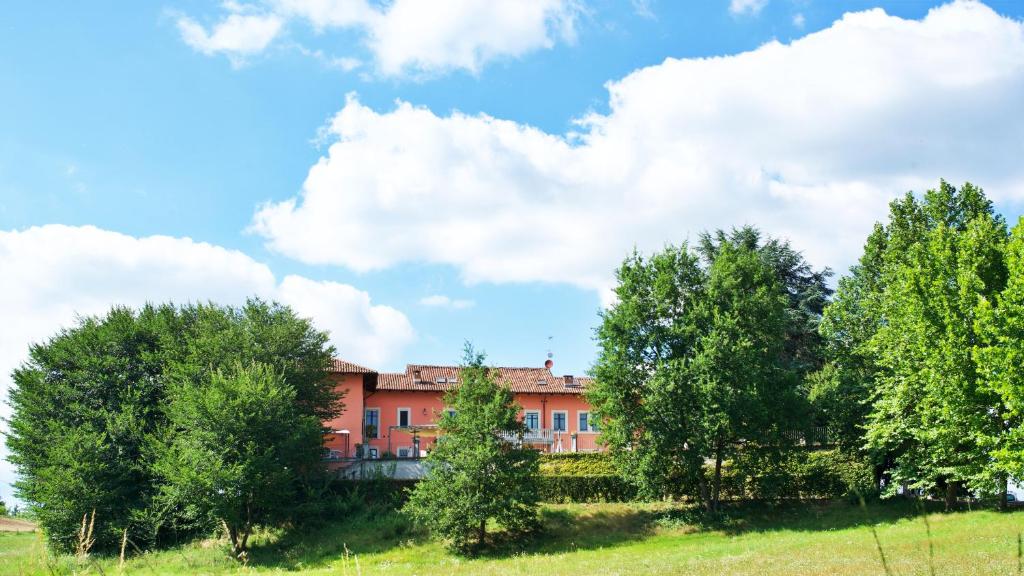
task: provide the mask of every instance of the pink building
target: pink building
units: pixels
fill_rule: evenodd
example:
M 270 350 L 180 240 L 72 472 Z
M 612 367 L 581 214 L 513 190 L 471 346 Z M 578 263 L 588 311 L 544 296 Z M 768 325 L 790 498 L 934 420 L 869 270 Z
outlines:
M 455 366 L 408 365 L 404 373 L 382 373 L 347 362 L 336 359 L 332 376 L 344 397 L 345 410 L 341 416 L 324 424 L 330 431 L 324 441 L 330 460 L 340 463 L 357 458 L 379 458 L 389 454 L 399 458 L 416 458 L 424 456 L 436 439 L 438 417 L 445 409 L 444 394 L 460 383 L 460 368 Z M 503 368 L 496 368 L 499 383 L 511 388 L 522 409 L 521 417 L 530 431 L 525 440 L 545 452 L 593 451 L 603 449 L 597 441 L 597 429 L 583 393 L 592 380 L 586 377 L 554 376 L 548 367 L 534 368 Z

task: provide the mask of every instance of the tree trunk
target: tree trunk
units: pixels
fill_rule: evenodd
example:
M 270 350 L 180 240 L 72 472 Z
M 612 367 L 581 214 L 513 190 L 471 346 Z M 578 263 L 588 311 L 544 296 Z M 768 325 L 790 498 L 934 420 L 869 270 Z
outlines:
M 480 523 L 478 531 L 478 546 L 483 547 L 485 543 L 486 531 L 486 519 L 482 519 Z
M 721 483 L 723 456 L 723 449 L 720 443 L 716 451 L 716 458 L 713 485 L 713 491 L 712 495 L 713 505 L 713 511 L 718 512 L 720 503 Z
M 711 490 L 710 490 L 703 466 L 702 464 L 700 472 L 700 477 L 698 485 L 703 506 L 707 512 L 712 512 Z
M 1008 488 L 1008 477 L 1004 475 L 999 478 L 999 501 L 997 507 L 1000 511 L 1005 511 L 1008 506 L 1007 500 Z
M 955 506 L 957 502 L 957 496 L 959 485 L 959 481 L 947 480 L 946 484 L 945 505 L 945 509 L 948 511 L 952 510 Z

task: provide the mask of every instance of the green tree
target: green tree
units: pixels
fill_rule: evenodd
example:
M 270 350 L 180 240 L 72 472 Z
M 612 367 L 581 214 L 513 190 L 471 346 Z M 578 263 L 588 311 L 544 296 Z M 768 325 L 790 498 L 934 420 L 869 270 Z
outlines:
M 877 375 L 881 369 L 869 344 L 882 323 L 880 307 L 884 287 L 882 273 L 890 229 L 877 223 L 865 244 L 864 251 L 857 264 L 851 268 L 849 275 L 840 278 L 834 297 L 823 312 L 820 331 L 824 339 L 824 356 L 827 360 L 826 366 L 808 377 L 809 398 L 821 422 L 826 425 L 839 447 L 846 452 L 861 452 L 865 445 L 864 429 L 871 407 L 870 400 Z M 878 452 L 868 455 L 876 465 L 876 482 L 886 461 L 886 454 Z M 902 257 L 902 252 L 892 251 L 892 255 Z
M 185 518 L 199 525 L 220 524 L 229 538 L 234 558 L 245 560 L 249 536 L 255 527 L 279 525 L 293 513 L 302 473 L 318 467 L 322 438 L 322 423 L 314 416 L 300 409 L 295 388 L 270 366 L 258 362 L 247 365 L 237 363 L 229 370 L 217 370 L 208 374 L 208 381 L 197 383 L 188 380 L 172 384 L 167 414 L 172 427 L 177 431 L 172 442 L 156 458 L 155 469 L 160 478 L 160 501 L 181 511 Z
M 992 493 L 990 456 L 984 439 L 998 434 L 1001 399 L 981 382 L 979 366 L 973 352 L 979 341 L 976 319 L 980 299 L 992 300 L 1005 286 L 1007 273 L 1002 253 L 1007 239 L 1006 225 L 979 188 L 966 184 L 959 190 L 943 181 L 939 189 L 928 191 L 920 202 L 910 196 L 893 204 L 887 254 L 882 274 L 884 286 L 877 309 L 879 324 L 868 345 L 881 368 L 875 378 L 872 409 L 868 419 L 866 436 L 871 449 L 894 454 L 891 470 L 894 483 L 926 488 L 945 487 L 948 505 L 953 502 L 962 483 L 977 490 Z
M 1000 401 L 994 408 L 991 416 L 995 423 L 983 429 L 989 433 L 979 437 L 979 443 L 991 454 L 992 464 L 988 470 L 1000 493 L 1000 507 L 1005 505 L 1005 484 L 1008 477 L 1019 479 L 1024 477 L 1024 384 L 1024 218 L 1020 218 L 1004 251 L 1009 279 L 1005 288 L 996 298 L 983 298 L 978 305 L 977 328 L 982 338 L 975 352 L 984 391 L 997 396 Z
M 30 505 L 52 545 L 60 551 L 72 551 L 83 516 L 96 511 L 95 550 L 117 550 L 121 531 L 126 527 L 140 540 L 155 531 L 153 519 L 145 512 L 151 509 L 153 478 L 146 461 L 146 438 L 158 430 L 163 420 L 160 404 L 164 396 L 162 376 L 167 364 L 167 350 L 177 331 L 178 318 L 172 306 L 147 306 L 137 313 L 118 306 L 102 317 L 81 318 L 76 327 L 62 330 L 46 342 L 31 346 L 28 361 L 14 371 L 10 402 L 13 411 L 7 440 L 11 462 L 18 466 L 19 478 L 15 485 L 19 497 Z
M 439 422 L 441 436 L 426 461 L 430 472 L 418 483 L 403 511 L 446 540 L 453 549 L 462 553 L 471 552 L 485 545 L 488 521 L 493 521 L 511 533 L 521 533 L 534 528 L 537 520 L 539 453 L 521 442 L 526 427 L 517 419 L 520 410 L 510 389 L 496 383 L 493 371 L 484 365 L 484 355 L 476 353 L 467 345 L 459 386 L 448 394 L 445 401 L 455 412 L 444 414 Z
M 797 425 L 801 414 L 794 357 L 786 351 L 794 317 L 788 314 L 790 301 L 770 258 L 749 243 L 721 237 L 705 269 L 687 246 L 669 247 L 647 259 L 635 253 L 618 269 L 617 303 L 604 313 L 597 335 L 601 351 L 593 371 L 596 382 L 587 393 L 603 423 L 602 438 L 613 450 L 622 471 L 647 495 L 671 493 L 683 486 L 693 486 L 709 512 L 718 509 L 722 463 L 740 451 L 778 451 L 785 443 L 783 435 Z M 708 459 L 716 463 L 709 483 L 703 468 Z
M 7 443 L 19 472 L 18 496 L 28 504 L 56 549 L 66 551 L 73 549 L 82 517 L 96 510 L 95 551 L 116 551 L 125 527 L 136 542 L 158 545 L 189 534 L 177 510 L 157 506 L 158 480 L 152 467 L 157 446 L 173 441 L 177 430 L 170 426 L 166 413 L 169 382 L 206 382 L 216 370 L 257 361 L 272 366 L 295 391 L 300 412 L 317 417 L 336 413 L 342 407 L 327 376 L 333 349 L 326 344 L 328 337 L 287 307 L 252 299 L 239 309 L 212 304 L 144 306 L 139 312 L 118 306 L 102 317 L 87 317 L 43 343 L 31 346 L 28 360 L 14 372 L 10 401 L 12 412 Z

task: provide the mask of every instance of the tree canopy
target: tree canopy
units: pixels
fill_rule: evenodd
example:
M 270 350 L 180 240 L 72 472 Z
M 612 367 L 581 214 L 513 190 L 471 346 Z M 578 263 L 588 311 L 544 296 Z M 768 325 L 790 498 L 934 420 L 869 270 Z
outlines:
M 618 269 L 617 302 L 604 313 L 597 332 L 600 354 L 594 369 L 595 383 L 587 395 L 602 421 L 602 438 L 614 451 L 622 471 L 647 495 L 669 494 L 680 486 L 697 486 L 699 497 L 710 511 L 718 507 L 722 462 L 735 455 L 742 444 L 747 451 L 779 449 L 784 435 L 799 428 L 804 412 L 797 384 L 808 356 L 801 354 L 809 340 L 796 337 L 806 331 L 809 298 L 794 297 L 794 293 L 810 293 L 817 280 L 791 282 L 806 288 L 790 290 L 785 277 L 795 270 L 809 271 L 787 244 L 771 241 L 761 246 L 757 230 L 746 228 L 727 235 L 706 236 L 698 252 L 685 245 L 669 247 L 647 258 L 635 253 Z M 709 483 L 703 467 L 706 459 L 716 463 Z
M 95 510 L 95 550 L 116 550 L 123 530 L 128 529 L 134 541 L 147 545 L 159 545 L 193 533 L 195 525 L 184 520 L 182 507 L 157 502 L 161 481 L 154 468 L 159 451 L 187 430 L 173 423 L 168 414 L 175 394 L 187 384 L 200 390 L 213 384 L 218 370 L 231 371 L 237 364 L 248 365 L 256 362 L 269 366 L 294 393 L 300 415 L 320 418 L 342 409 L 327 375 L 333 353 L 325 335 L 286 307 L 252 299 L 239 308 L 207 304 L 145 306 L 137 311 L 117 306 L 102 317 L 86 317 L 46 341 L 31 346 L 28 359 L 13 374 L 14 385 L 10 393 L 12 412 L 7 443 L 21 479 L 15 484 L 19 497 L 28 503 L 56 549 L 72 550 L 83 516 Z
M 526 427 L 519 419 L 520 410 L 510 389 L 496 383 L 493 371 L 484 364 L 484 356 L 467 346 L 459 386 L 446 395 L 445 404 L 453 411 L 444 413 L 439 422 L 441 436 L 426 460 L 430 472 L 416 486 L 404 509 L 410 516 L 446 540 L 454 550 L 465 553 L 475 551 L 485 544 L 488 522 L 492 521 L 512 533 L 522 533 L 535 527 L 537 519 L 539 452 L 521 443 Z

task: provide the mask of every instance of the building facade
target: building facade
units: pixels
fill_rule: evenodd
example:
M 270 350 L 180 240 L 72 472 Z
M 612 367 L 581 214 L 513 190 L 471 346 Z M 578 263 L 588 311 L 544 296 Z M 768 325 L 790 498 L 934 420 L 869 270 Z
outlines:
M 415 459 L 426 455 L 437 438 L 437 420 L 448 408 L 444 402 L 445 394 L 460 384 L 460 368 L 456 366 L 410 365 L 401 373 L 380 372 L 337 359 L 331 375 L 337 390 L 343 394 L 344 411 L 339 417 L 326 423 L 325 451 L 329 460 L 341 464 L 354 460 L 384 458 Z M 521 418 L 529 430 L 524 440 L 538 449 L 547 452 L 597 451 L 602 449 L 598 441 L 598 430 L 584 393 L 591 379 L 569 375 L 554 376 L 549 368 L 495 368 L 498 384 L 510 387 L 522 409 Z

